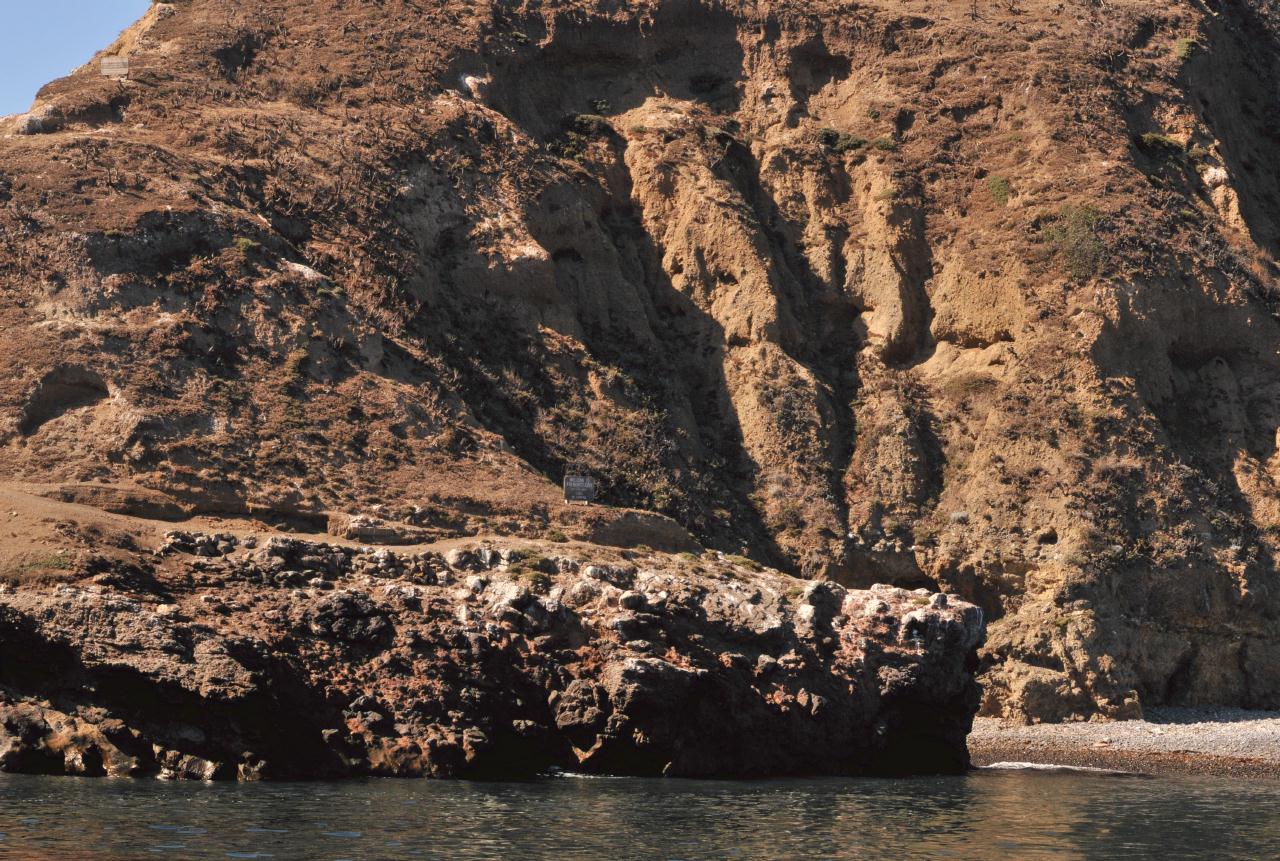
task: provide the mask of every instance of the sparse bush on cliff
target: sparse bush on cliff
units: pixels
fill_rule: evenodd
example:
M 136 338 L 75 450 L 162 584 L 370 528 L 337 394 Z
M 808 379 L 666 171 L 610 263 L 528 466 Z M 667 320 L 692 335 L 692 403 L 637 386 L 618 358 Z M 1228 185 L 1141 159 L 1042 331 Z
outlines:
M 301 380 L 305 378 L 307 374 L 307 370 L 310 360 L 309 352 L 305 349 L 300 348 L 290 352 L 285 359 L 285 370 L 288 377 L 293 380 Z
M 754 560 L 742 555 L 725 555 L 725 561 L 753 572 L 759 572 L 764 570 L 764 566 Z
M 581 134 L 594 135 L 604 134 L 611 130 L 611 126 L 606 118 L 599 114 L 579 114 L 574 118 L 572 123 L 574 130 Z
M 801 533 L 806 525 L 803 508 L 796 500 L 787 500 L 780 504 L 766 522 L 770 529 L 778 533 Z
M 840 132 L 835 129 L 827 127 L 820 130 L 818 134 L 818 140 L 821 146 L 832 153 L 843 154 L 859 150 L 867 146 L 866 139 L 846 133 Z
M 1167 135 L 1159 133 L 1145 133 L 1140 136 L 1138 142 L 1141 149 L 1149 154 L 1159 156 L 1169 156 L 1184 153 L 1184 147 L 1179 141 Z
M 0 582 L 15 583 L 28 583 L 55 582 L 65 577 L 75 566 L 75 559 L 60 553 L 45 553 L 28 556 L 0 571 Z
M 911 532 L 912 538 L 915 544 L 920 545 L 933 545 L 937 539 L 937 528 L 927 521 L 922 520 L 916 522 L 912 527 Z
M 950 401 L 959 402 L 992 390 L 996 385 L 996 380 L 987 374 L 977 373 L 964 373 L 948 379 L 942 386 L 942 392 Z
M 1076 280 L 1086 280 L 1097 275 L 1102 268 L 1106 254 L 1106 248 L 1096 233 L 1101 219 L 1096 209 L 1087 205 L 1068 205 L 1063 207 L 1046 229 L 1045 234 L 1047 240 L 1061 256 L 1069 274 Z
M 875 201 L 885 203 L 893 203 L 897 197 L 898 192 L 896 188 L 890 186 L 873 196 Z
M 1094 477 L 1103 480 L 1117 480 L 1140 474 L 1142 470 L 1142 464 L 1137 458 L 1131 455 L 1104 455 L 1095 461 L 1092 469 Z
M 993 175 L 988 178 L 986 182 L 987 188 L 997 206 L 1007 206 L 1012 192 L 1010 182 L 1005 176 Z
M 552 578 L 545 572 L 534 567 L 540 559 L 513 567 L 512 571 L 523 579 L 535 593 L 544 594 L 549 590 L 552 584 Z
M 604 137 L 612 132 L 612 127 L 604 116 L 596 114 L 580 114 L 566 120 L 567 129 L 562 140 L 552 145 L 551 149 L 560 157 L 575 161 L 582 161 L 592 140 Z

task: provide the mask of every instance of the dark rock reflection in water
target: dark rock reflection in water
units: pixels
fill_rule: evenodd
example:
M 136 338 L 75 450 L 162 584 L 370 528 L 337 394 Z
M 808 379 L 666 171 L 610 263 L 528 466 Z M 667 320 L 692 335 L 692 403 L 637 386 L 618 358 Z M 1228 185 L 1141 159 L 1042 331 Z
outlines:
M 0 776 L 0 858 L 27 861 L 95 859 L 380 859 L 516 859 L 564 861 L 658 859 L 955 859 L 1245 859 L 1280 858 L 1280 782 L 1209 779 L 1154 779 L 1018 772 L 979 772 L 966 777 L 877 780 L 714 782 L 561 778 L 522 783 L 386 781 L 310 784 L 191 784 Z

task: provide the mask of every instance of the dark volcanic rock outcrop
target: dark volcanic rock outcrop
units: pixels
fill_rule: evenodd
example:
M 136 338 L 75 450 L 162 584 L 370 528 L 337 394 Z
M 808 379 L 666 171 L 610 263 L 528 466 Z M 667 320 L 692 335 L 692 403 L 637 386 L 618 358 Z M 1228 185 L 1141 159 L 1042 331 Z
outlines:
M 87 581 L 0 594 L 0 769 L 25 772 L 245 779 L 362 775 L 513 776 L 557 768 L 608 774 L 735 776 L 961 771 L 969 765 L 965 741 L 979 697 L 973 673 L 984 624 L 978 607 L 887 587 L 862 592 L 755 571 L 716 558 L 670 557 L 599 562 L 488 547 L 454 550 L 449 562 L 435 554 L 406 555 L 275 539 L 260 548 L 199 557 L 171 549 L 160 569 L 116 568 Z M 206 547 L 181 536 L 169 546 Z

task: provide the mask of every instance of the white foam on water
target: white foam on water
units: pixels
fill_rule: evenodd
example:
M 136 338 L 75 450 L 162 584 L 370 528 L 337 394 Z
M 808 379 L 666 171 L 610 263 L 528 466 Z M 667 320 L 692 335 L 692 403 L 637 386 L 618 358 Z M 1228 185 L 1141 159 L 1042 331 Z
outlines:
M 986 766 L 980 766 L 978 770 L 989 770 L 1012 771 L 1017 770 L 1063 772 L 1074 772 L 1118 776 L 1140 776 L 1140 773 L 1122 770 L 1093 767 L 1019 761 L 996 762 Z

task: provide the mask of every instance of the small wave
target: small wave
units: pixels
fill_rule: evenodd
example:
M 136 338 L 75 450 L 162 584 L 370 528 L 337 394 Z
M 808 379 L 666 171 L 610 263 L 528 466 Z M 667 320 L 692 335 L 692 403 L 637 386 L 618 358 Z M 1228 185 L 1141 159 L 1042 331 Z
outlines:
M 996 762 L 986 766 L 980 766 L 978 770 L 1015 771 L 1023 770 L 1028 771 L 1063 772 L 1116 776 L 1142 776 L 1137 772 L 1096 767 L 1019 761 Z
M 184 825 L 160 824 L 150 824 L 146 827 L 153 830 L 191 836 L 199 836 L 207 833 L 207 829 L 198 826 Z

